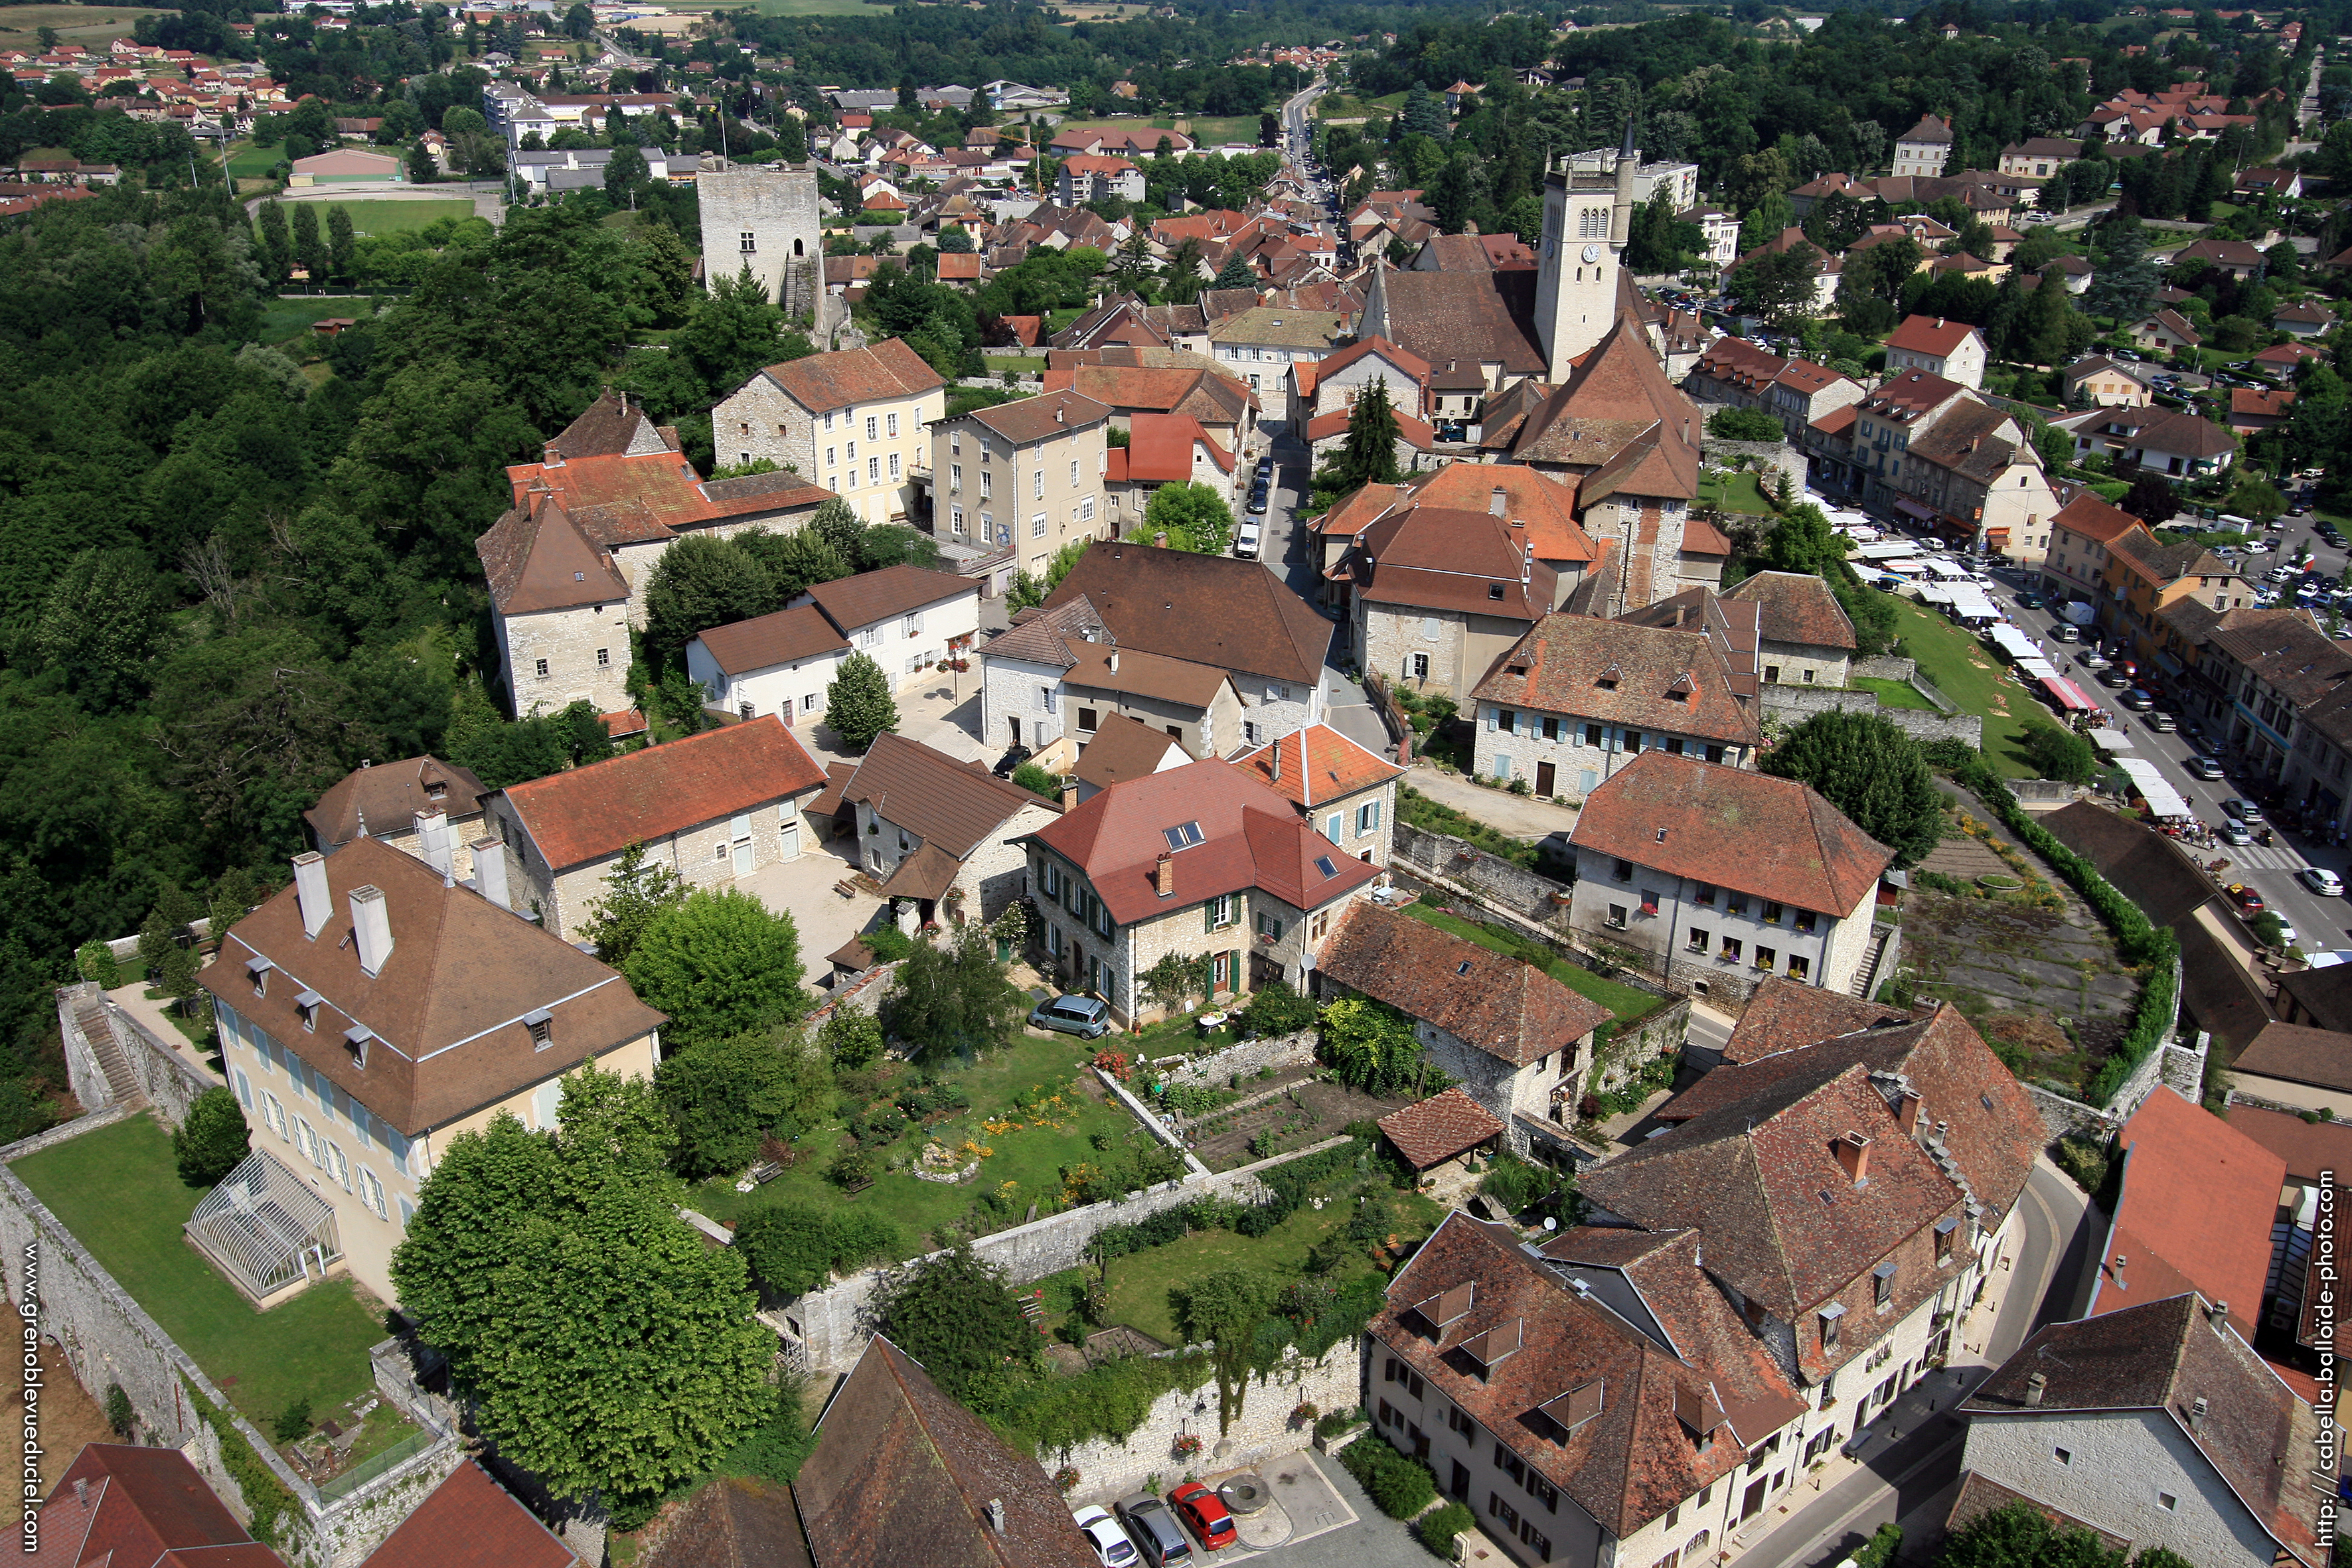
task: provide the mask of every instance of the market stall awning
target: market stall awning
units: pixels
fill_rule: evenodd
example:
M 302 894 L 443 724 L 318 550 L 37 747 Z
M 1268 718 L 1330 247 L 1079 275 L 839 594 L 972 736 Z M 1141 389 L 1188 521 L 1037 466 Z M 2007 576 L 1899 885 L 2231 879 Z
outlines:
M 2133 793 L 2140 795 L 2153 814 L 2159 819 L 2185 819 L 2192 815 L 2189 805 L 2161 775 L 2152 762 L 2137 757 L 2118 757 L 2115 764 L 2128 777 Z
M 2093 707 L 2070 682 L 2054 676 L 2043 676 L 2039 682 L 2062 710 L 2071 713 Z
M 1931 509 L 1909 499 L 1899 499 L 1895 504 L 1898 511 L 1917 521 L 1932 523 L 1937 521 L 1937 515 Z

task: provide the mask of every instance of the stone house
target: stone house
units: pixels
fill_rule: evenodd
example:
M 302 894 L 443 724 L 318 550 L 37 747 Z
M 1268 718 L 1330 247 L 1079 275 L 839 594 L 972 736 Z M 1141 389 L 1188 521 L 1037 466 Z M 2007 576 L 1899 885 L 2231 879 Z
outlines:
M 1765 974 L 1780 973 L 1832 990 L 1848 990 L 1871 947 L 1875 889 L 1893 857 L 1807 784 L 1649 749 L 1625 763 L 1588 795 L 1570 839 L 1578 867 L 1570 923 L 1592 939 L 1647 953 L 1673 985 L 1742 1001 Z
M 1012 551 L 1024 570 L 1042 581 L 1052 556 L 1069 542 L 1109 537 L 1110 523 L 1104 493 L 1110 408 L 1076 392 L 1063 391 L 979 410 L 939 424 L 931 433 L 931 461 L 948 528 L 943 537 Z
M 1301 429 L 1317 416 L 1348 412 L 1376 381 L 1385 384 L 1391 407 L 1401 416 L 1425 417 L 1434 412 L 1427 406 L 1426 391 L 1433 371 L 1429 361 L 1378 336 L 1367 336 L 1321 361 L 1293 364 L 1293 406 Z M 1479 392 L 1484 392 L 1484 376 L 1477 376 Z
M 1981 387 L 1988 349 L 1980 332 L 1969 323 L 1916 316 L 1907 317 L 1886 340 L 1888 374 L 1916 369 L 1976 390 Z
M 1423 506 L 1452 512 L 1481 512 L 1507 521 L 1512 536 L 1532 550 L 1533 560 L 1555 574 L 1551 608 L 1557 608 L 1583 580 L 1599 555 L 1599 547 L 1577 521 L 1575 486 L 1554 476 L 1518 463 L 1450 462 L 1395 485 L 1364 485 L 1313 521 L 1318 554 L 1316 563 L 1326 605 L 1339 613 L 1343 629 L 1351 626 L 1354 592 L 1351 575 L 1335 571 L 1351 552 L 1368 546 L 1373 524 Z
M 2150 390 L 2137 368 L 2102 355 L 2093 355 L 2071 364 L 2064 373 L 2064 397 L 2070 405 L 2087 405 L 2101 407 L 2147 407 L 2151 400 Z
M 2252 605 L 2250 586 L 2231 563 L 2191 540 L 2176 544 L 2163 544 L 2144 525 L 2119 534 L 2107 549 L 2099 595 L 2098 624 L 2111 637 L 2130 643 L 2137 658 L 2153 664 L 2169 663 L 2170 671 L 2177 674 L 2189 647 L 2181 644 L 2166 616 L 2189 601 L 2216 615 Z M 2260 747 L 2248 736 L 2247 750 L 2259 755 Z
M 1611 1012 L 1536 966 L 1446 932 L 1401 911 L 1360 900 L 1344 910 L 1321 951 L 1316 972 L 1318 998 L 1326 1002 L 1350 994 L 1368 996 L 1409 1016 L 1431 1060 L 1505 1125 L 1507 1142 L 1524 1154 L 1530 1138 L 1519 1121 L 1572 1121 L 1591 1067 L 1594 1032 Z
M 1857 644 L 1853 624 L 1826 581 L 1817 574 L 1766 571 L 1754 574 L 1722 595 L 1727 602 L 1755 605 L 1758 614 L 1758 659 L 1765 684 L 1843 688 L 1847 685 Z
M 361 837 L 374 837 L 464 880 L 473 877 L 471 844 L 483 836 L 484 803 L 490 791 L 468 770 L 428 755 L 382 763 L 365 763 L 327 790 L 303 816 L 314 849 L 328 857 Z
M 1557 574 L 1535 559 L 1524 529 L 1487 511 L 1460 511 L 1416 503 L 1390 509 L 1362 530 L 1334 572 L 1345 574 L 1351 615 L 1348 641 L 1364 668 L 1388 674 L 1417 691 L 1440 693 L 1465 705 L 1482 675 L 1549 612 L 1559 599 Z
M 586 1063 L 632 1078 L 652 1075 L 664 1016 L 640 1004 L 620 974 L 505 905 L 504 863 L 486 841 L 478 866 L 483 891 L 448 882 L 425 863 L 372 839 L 361 839 L 327 859 L 314 851 L 294 858 L 294 880 L 224 934 L 219 958 L 197 977 L 214 1001 L 226 1075 L 252 1124 L 254 1152 L 298 1173 L 333 1215 L 321 1240 L 341 1256 L 328 1258 L 388 1303 L 399 1300 L 389 1268 L 425 1180 L 449 1140 L 509 1111 L 534 1129 L 555 1126 L 563 1074 Z
M 826 688 L 851 650 L 847 640 L 814 604 L 709 629 L 690 640 L 685 648 L 688 674 L 706 690 L 706 705 L 747 720 L 767 713 L 778 715 L 787 723 L 816 722 L 826 706 Z
M 1186 416 L 1194 420 L 1210 437 L 1229 451 L 1239 452 L 1254 443 L 1258 419 L 1258 402 L 1244 383 L 1200 353 L 1171 349 L 1116 346 L 1090 350 L 1051 350 L 1042 388 L 1045 392 L 1074 391 L 1110 408 L 1109 429 L 1129 431 L 1133 417 L 1141 414 Z
M 1026 889 L 1026 852 L 1019 840 L 1059 818 L 1059 806 L 992 775 L 981 763 L 961 762 L 897 734 L 885 732 L 859 762 L 840 796 L 841 808 L 855 814 L 854 841 L 858 862 L 888 899 L 914 901 L 922 920 L 992 921 Z
M 1323 720 L 1323 665 L 1332 635 L 1329 623 L 1278 576 L 1256 563 L 1118 542 L 1091 544 L 1043 607 L 1055 611 L 1083 597 L 1108 640 L 1120 647 L 1223 669 L 1241 702 L 1240 744 L 1252 747 Z M 1222 727 L 1217 731 L 1217 749 L 1231 747 Z
M 1335 343 L 1350 329 L 1350 313 L 1279 306 L 1259 306 L 1241 310 L 1210 325 L 1211 352 L 1222 368 L 1244 380 L 1271 418 L 1301 426 L 1304 422 L 1292 405 L 1289 368 L 1297 363 L 1315 363 L 1333 354 Z
M 2110 549 L 2125 535 L 2144 526 L 2138 518 L 2112 505 L 2087 489 L 2053 516 L 2050 543 L 2042 563 L 2042 582 L 2047 594 L 2063 600 L 2096 601 L 2101 595 Z
M 623 852 L 633 843 L 644 846 L 647 859 L 676 873 L 690 888 L 724 888 L 766 866 L 797 858 L 803 850 L 802 811 L 825 784 L 825 773 L 778 715 L 769 715 L 509 787 L 490 796 L 487 811 L 499 845 L 489 851 L 500 862 L 499 883 L 564 942 L 577 941 Z
M 1538 796 L 1586 795 L 1644 752 L 1659 751 L 1736 768 L 1747 765 L 1761 738 L 1753 703 L 1754 681 L 1738 682 L 1717 641 L 1706 630 L 1669 628 L 1563 614 L 1547 615 L 1499 659 L 1473 692 L 1474 765 L 1478 775 L 1505 783 L 1526 778 Z
M 1063 205 L 1084 205 L 1115 197 L 1139 203 L 1145 196 L 1145 179 L 1141 169 L 1129 160 L 1117 156 L 1079 153 L 1065 160 L 1058 174 L 1057 200 Z
M 986 747 L 1022 745 L 1039 752 L 1066 734 L 1084 747 L 1100 727 L 1119 717 L 1133 719 L 1175 739 L 1191 758 L 1213 756 L 1240 741 L 1243 701 L 1228 672 L 1215 667 L 1116 646 L 1092 605 L 1082 597 L 1026 615 L 1020 623 L 980 649 L 984 678 L 982 741 Z
M 2143 1302 L 2113 1314 L 2042 1327 L 1958 1408 L 1967 1424 L 1960 1489 L 1949 1519 L 1954 1529 L 2019 1497 L 2072 1527 L 2091 1530 L 2116 1546 L 2168 1550 L 2204 1568 L 2262 1568 L 2290 1562 L 2315 1568 L 2331 1558 L 2321 1531 L 2326 1494 L 2307 1479 L 2322 1451 L 2321 1417 L 2233 1331 L 2226 1307 L 2189 1289 Z
M 1911 177 L 1941 178 L 1956 141 L 1948 119 L 1925 114 L 1918 123 L 1896 139 L 1892 173 L 1895 178 Z
M 1392 847 L 1397 810 L 1396 791 L 1405 770 L 1383 756 L 1372 752 L 1327 724 L 1317 724 L 1229 759 L 1233 765 L 1252 773 L 1294 803 L 1301 816 L 1320 829 L 1325 837 L 1364 862 L 1385 867 Z
M 1949 381 L 1913 370 L 1878 388 L 1861 405 L 1854 444 L 1858 458 L 1868 443 L 1874 452 L 1865 480 L 1865 500 L 1875 510 L 1925 522 L 1955 542 L 2003 555 L 2019 565 L 2036 565 L 2048 547 L 2049 521 L 2060 509 L 2042 456 L 2018 418 Z
M 875 659 L 898 692 L 923 684 L 932 666 L 967 652 L 977 638 L 979 583 L 958 575 L 901 564 L 813 585 L 787 609 L 814 606 L 853 650 Z
M 2004 145 L 1999 155 L 1997 172 L 2003 174 L 2023 175 L 2045 179 L 2055 175 L 2063 164 L 2079 160 L 2082 153 L 2082 143 L 2072 139 L 2051 137 L 2032 137 L 2021 142 Z
M 901 340 L 889 337 L 875 346 L 824 353 L 766 367 L 712 409 L 714 446 L 723 459 L 740 465 L 766 458 L 840 496 L 868 523 L 905 522 L 918 514 L 916 485 L 930 457 L 929 426 L 946 416 L 945 380 Z
M 1828 368 L 1801 358 L 1784 358 L 1738 337 L 1721 336 L 1709 342 L 1680 383 L 1693 395 L 1709 403 L 1762 409 L 1780 421 L 1790 441 L 1801 440 L 1806 426 L 1837 410 L 1857 404 L 1865 394 L 1861 384 Z
M 1377 868 L 1351 858 L 1303 820 L 1291 802 L 1250 773 L 1213 758 L 1120 783 L 1100 792 L 1027 837 L 1031 887 L 1045 928 L 1035 935 L 1059 984 L 1102 997 L 1123 1026 L 1161 1010 L 1161 1001 L 1146 994 L 1141 979 L 1167 954 L 1206 960 L 1211 999 L 1234 999 L 1277 978 L 1301 989 L 1338 915 L 1381 875 Z

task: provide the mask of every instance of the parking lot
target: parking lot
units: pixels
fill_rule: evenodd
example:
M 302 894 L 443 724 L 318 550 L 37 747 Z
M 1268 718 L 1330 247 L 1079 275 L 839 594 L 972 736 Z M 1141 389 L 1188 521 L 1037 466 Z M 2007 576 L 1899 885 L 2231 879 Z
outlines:
M 1171 1509 L 1196 1563 L 1248 1561 L 1273 1568 L 1427 1568 L 1433 1559 L 1402 1522 L 1386 1518 L 1339 1463 L 1309 1448 L 1269 1460 L 1246 1471 L 1213 1473 L 1202 1479 L 1213 1489 L 1238 1475 L 1264 1482 L 1265 1507 L 1236 1517 L 1238 1540 L 1211 1554 L 1194 1531 Z M 1139 1568 L 1135 1559 L 1128 1559 L 1124 1568 Z M 1375 1434 L 1358 1440 L 1380 1441 Z

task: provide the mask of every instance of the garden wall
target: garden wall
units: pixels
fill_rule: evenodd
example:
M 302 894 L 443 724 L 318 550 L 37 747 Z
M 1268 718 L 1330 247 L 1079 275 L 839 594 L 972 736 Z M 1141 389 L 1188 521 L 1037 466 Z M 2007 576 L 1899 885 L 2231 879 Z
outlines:
M 1804 458 L 1794 447 L 1784 441 L 1750 442 L 1702 435 L 1702 458 L 1706 465 L 1729 469 L 1740 467 L 1740 459 L 1747 458 L 1747 466 L 1757 470 L 1768 495 L 1771 494 L 1777 482 L 1768 475 L 1787 473 L 1794 497 L 1804 499 L 1806 478 Z
M 1061 1454 L 1040 1456 L 1049 1468 L 1066 1463 L 1080 1473 L 1070 1501 L 1108 1503 L 1139 1489 L 1156 1473 L 1165 1489 L 1190 1475 L 1255 1465 L 1307 1447 L 1313 1425 L 1293 1426 L 1288 1414 L 1302 1403 L 1312 1403 L 1324 1412 L 1351 1409 L 1361 1403 L 1361 1338 L 1350 1335 L 1315 1361 L 1297 1355 L 1295 1346 L 1265 1378 L 1252 1377 L 1229 1433 L 1219 1436 L 1217 1390 L 1213 1379 L 1193 1391 L 1172 1389 L 1156 1400 L 1141 1425 L 1123 1443 L 1099 1438 L 1082 1443 Z M 1197 1435 L 1207 1448 L 1189 1460 L 1174 1458 L 1173 1443 L 1182 1435 Z
M 129 1069 L 137 1089 L 167 1125 L 177 1127 L 195 1096 L 221 1082 L 197 1068 L 125 1009 L 108 1000 L 96 982 L 84 982 L 57 989 L 57 1002 L 70 1083 L 76 1097 L 85 1107 L 94 1108 L 110 1103 L 114 1094 L 99 1059 L 100 1042 L 90 1039 L 83 1026 L 81 1014 L 103 1020 L 113 1047 Z
M 1003 1268 L 1011 1283 L 1024 1284 L 1077 1265 L 1094 1237 L 1109 1226 L 1137 1223 L 1159 1212 L 1212 1194 L 1251 1205 L 1266 1202 L 1273 1194 L 1258 1176 L 1264 1170 L 1348 1142 L 1346 1138 L 1331 1138 L 1235 1170 L 1169 1181 L 1120 1199 L 1071 1209 L 974 1240 L 972 1249 L 982 1260 Z M 867 1305 L 885 1270 L 868 1268 L 821 1290 L 805 1293 L 769 1319 L 781 1316 L 796 1342 L 787 1348 L 814 1370 L 848 1370 L 872 1335 Z
M 1874 694 L 1862 690 L 1767 685 L 1762 688 L 1765 715 L 1792 726 L 1819 712 L 1839 710 L 1874 713 L 1921 742 L 1947 739 L 1959 740 L 1974 749 L 1981 749 L 1982 719 L 1973 714 L 1883 707 Z
M 222 1440 L 188 1401 L 191 1386 L 223 1412 L 301 1510 L 301 1518 L 280 1523 L 279 1553 L 300 1568 L 355 1568 L 465 1457 L 457 1438 L 423 1407 L 401 1406 L 438 1439 L 416 1456 L 329 1505 L 232 1406 L 229 1400 L 16 1176 L 7 1164 L 36 1151 L 110 1124 L 131 1111 L 114 1107 L 0 1150 L 0 1253 L 13 1262 L 7 1290 L 20 1304 L 27 1289 L 26 1261 L 34 1263 L 39 1332 L 58 1346 L 79 1384 L 101 1407 L 110 1384 L 121 1386 L 143 1426 L 164 1445 L 182 1448 L 234 1512 L 249 1521 L 243 1493 L 222 1457 Z M 254 1331 L 266 1331 L 257 1313 Z
M 1462 839 L 1424 830 L 1399 820 L 1390 863 L 1391 872 L 1406 869 L 1518 921 L 1545 926 L 1566 916 L 1566 905 L 1554 902 L 1554 894 L 1568 894 L 1570 886 L 1479 849 Z
M 1311 1029 L 1297 1033 L 1241 1042 L 1212 1053 L 1185 1058 L 1182 1063 L 1154 1073 L 1160 1080 L 1173 1084 L 1222 1088 L 1236 1074 L 1247 1079 L 1268 1067 L 1278 1072 L 1294 1068 L 1312 1067 L 1318 1035 Z

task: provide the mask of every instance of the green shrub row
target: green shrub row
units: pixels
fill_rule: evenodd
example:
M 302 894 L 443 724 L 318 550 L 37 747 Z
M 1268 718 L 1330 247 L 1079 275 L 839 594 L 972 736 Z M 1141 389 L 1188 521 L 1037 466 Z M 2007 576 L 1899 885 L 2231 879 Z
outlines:
M 1475 1515 L 1467 1504 L 1454 1500 L 1426 1514 L 1418 1521 L 1414 1528 L 1423 1545 L 1439 1558 L 1453 1561 L 1454 1542 L 1462 1532 L 1475 1526 Z
M 1412 1519 L 1437 1498 L 1436 1477 L 1426 1464 L 1401 1453 L 1376 1431 L 1351 1443 L 1339 1455 L 1340 1463 L 1359 1481 L 1373 1502 L 1392 1519 Z
M 2086 1102 L 2104 1106 L 2141 1062 L 2159 1046 L 2174 1023 L 2179 944 L 2172 931 L 2155 927 L 2142 910 L 2110 884 L 2087 859 L 2071 850 L 2025 812 L 2000 778 L 1980 763 L 1961 770 L 1958 776 L 2009 830 L 2043 858 L 2096 911 L 2116 939 L 2119 953 L 2127 963 L 2146 968 L 2147 978 L 2135 1002 L 2126 1036 L 2084 1091 Z
M 1144 1423 L 1155 1400 L 1171 1389 L 1197 1390 L 1208 1381 L 1213 1369 L 1207 1354 L 1184 1356 L 1129 1356 L 1108 1362 L 1071 1377 L 1045 1379 L 1031 1384 L 1002 1415 L 1003 1420 L 1034 1441 L 1040 1452 L 1063 1452 L 1097 1436 L 1122 1442 Z
M 274 1548 L 281 1544 L 280 1521 L 299 1519 L 300 1510 L 295 1499 L 228 1415 L 183 1378 L 193 1408 L 218 1437 L 224 1464 L 239 1489 L 251 1516 L 250 1530 L 256 1541 Z

